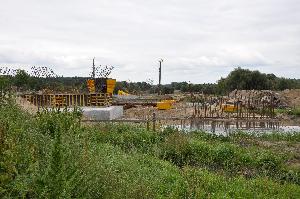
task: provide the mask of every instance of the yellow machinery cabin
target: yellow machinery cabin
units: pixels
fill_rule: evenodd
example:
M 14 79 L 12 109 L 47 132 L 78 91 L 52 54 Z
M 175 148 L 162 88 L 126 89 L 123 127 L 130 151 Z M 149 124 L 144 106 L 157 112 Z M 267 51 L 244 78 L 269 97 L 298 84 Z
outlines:
M 235 103 L 231 102 L 227 102 L 224 104 L 222 104 L 222 110 L 225 112 L 237 112 L 237 105 L 236 107 Z
M 116 79 L 97 78 L 95 79 L 88 79 L 87 82 L 88 89 L 89 93 L 104 93 L 113 94 L 113 92 L 115 88 L 116 83 Z
M 162 101 L 157 103 L 157 108 L 160 110 L 168 110 L 173 108 L 173 104 L 175 103 L 175 100 L 164 100 Z
M 106 81 L 107 89 L 107 93 L 113 94 L 114 89 L 116 84 L 116 79 L 107 79 Z

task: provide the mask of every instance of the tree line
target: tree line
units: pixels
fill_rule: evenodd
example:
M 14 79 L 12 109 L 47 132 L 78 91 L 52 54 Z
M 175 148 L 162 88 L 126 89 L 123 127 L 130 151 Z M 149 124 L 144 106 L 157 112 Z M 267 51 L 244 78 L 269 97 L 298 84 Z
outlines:
M 226 94 L 231 91 L 236 89 L 245 90 L 273 90 L 296 89 L 300 89 L 300 79 L 293 79 L 278 77 L 273 74 L 268 74 L 262 73 L 256 70 L 252 71 L 248 69 L 243 69 L 239 67 L 229 73 L 226 77 L 222 78 L 215 83 L 196 84 L 185 82 L 174 82 L 167 84 L 161 86 L 161 93 L 166 94 L 174 93 L 174 91 L 187 92 L 197 92 L 207 94 Z M 0 76 L 0 84 L 5 83 L 5 85 L 9 85 L 14 87 L 21 91 L 29 90 L 36 91 L 46 89 L 58 92 L 83 92 L 87 91 L 87 86 L 86 82 L 89 77 L 37 77 L 31 76 L 23 70 L 18 70 L 14 76 Z M 131 94 L 152 93 L 158 93 L 158 85 L 153 85 L 147 82 L 133 82 L 119 81 L 116 83 L 115 92 L 122 90 Z

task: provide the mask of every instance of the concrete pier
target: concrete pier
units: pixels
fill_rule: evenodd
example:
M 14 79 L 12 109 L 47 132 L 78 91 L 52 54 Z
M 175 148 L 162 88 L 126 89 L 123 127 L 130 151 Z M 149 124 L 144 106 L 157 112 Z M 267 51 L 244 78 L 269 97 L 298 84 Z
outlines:
M 121 118 L 123 115 L 123 107 L 121 106 L 112 106 L 108 107 L 81 107 L 81 108 L 83 112 L 83 116 L 85 119 L 94 120 L 112 120 Z

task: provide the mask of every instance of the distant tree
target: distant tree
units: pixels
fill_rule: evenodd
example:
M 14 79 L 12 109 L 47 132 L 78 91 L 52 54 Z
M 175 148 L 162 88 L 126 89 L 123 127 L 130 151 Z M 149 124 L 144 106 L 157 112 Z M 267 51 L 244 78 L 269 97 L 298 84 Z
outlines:
M 25 70 L 17 70 L 16 75 L 15 74 L 13 85 L 18 87 L 19 88 L 27 89 L 29 85 L 29 82 L 30 78 L 29 74 L 27 74 Z
M 279 78 L 281 79 L 278 79 L 278 83 L 277 86 L 278 90 L 281 90 L 288 89 L 292 88 L 291 82 L 287 79 L 283 78 Z
M 162 94 L 173 94 L 174 92 L 174 88 L 170 85 L 163 85 L 162 88 Z
M 0 91 L 1 91 L 3 92 L 8 90 L 11 84 L 10 81 L 11 83 L 10 77 L 6 76 L 1 76 L 0 74 Z
M 235 89 L 244 89 L 248 90 L 257 89 L 262 90 L 260 89 L 282 90 L 287 89 L 300 88 L 300 79 L 295 79 L 281 78 L 277 77 L 273 74 L 267 74 L 257 71 L 253 71 L 239 67 L 229 73 L 227 77 L 219 79 L 216 84 L 196 84 L 185 82 L 173 82 L 170 84 L 162 86 L 163 93 L 173 93 L 174 90 L 179 90 L 182 92 L 198 92 L 208 94 L 219 94 L 224 95 Z M 17 70 L 12 74 L 6 70 L 2 70 L 2 73 L 6 75 L 9 74 L 10 82 L 20 90 L 24 90 L 28 89 L 35 90 L 41 90 L 46 88 L 55 91 L 61 91 L 68 92 L 79 91 L 83 92 L 87 91 L 86 80 L 87 82 L 87 77 L 66 77 L 58 76 L 52 77 L 51 75 L 39 76 L 37 72 L 35 76 L 30 76 L 23 70 Z M 158 91 L 152 80 L 147 80 L 143 82 L 133 82 L 121 81 L 116 83 L 115 93 L 120 90 L 134 94 L 139 94 L 144 92 L 153 93 L 157 93 Z
M 1 106 L 6 103 L 6 100 L 7 98 L 10 94 L 11 82 L 11 78 L 8 76 L 4 76 L 0 75 L 0 106 Z

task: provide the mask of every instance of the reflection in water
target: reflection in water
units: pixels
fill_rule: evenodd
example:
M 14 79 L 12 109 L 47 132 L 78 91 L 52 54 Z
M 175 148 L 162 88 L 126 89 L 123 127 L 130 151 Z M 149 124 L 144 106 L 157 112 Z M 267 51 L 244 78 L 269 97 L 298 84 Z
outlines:
M 231 132 L 240 131 L 252 133 L 258 133 L 277 132 L 292 133 L 296 132 L 300 132 L 300 126 L 284 126 L 277 122 L 228 122 L 206 121 L 193 121 L 195 122 L 192 122 L 188 125 L 174 125 L 173 127 L 186 131 L 192 131 L 199 130 L 216 134 L 217 135 L 225 135 L 225 136 L 231 133 Z

